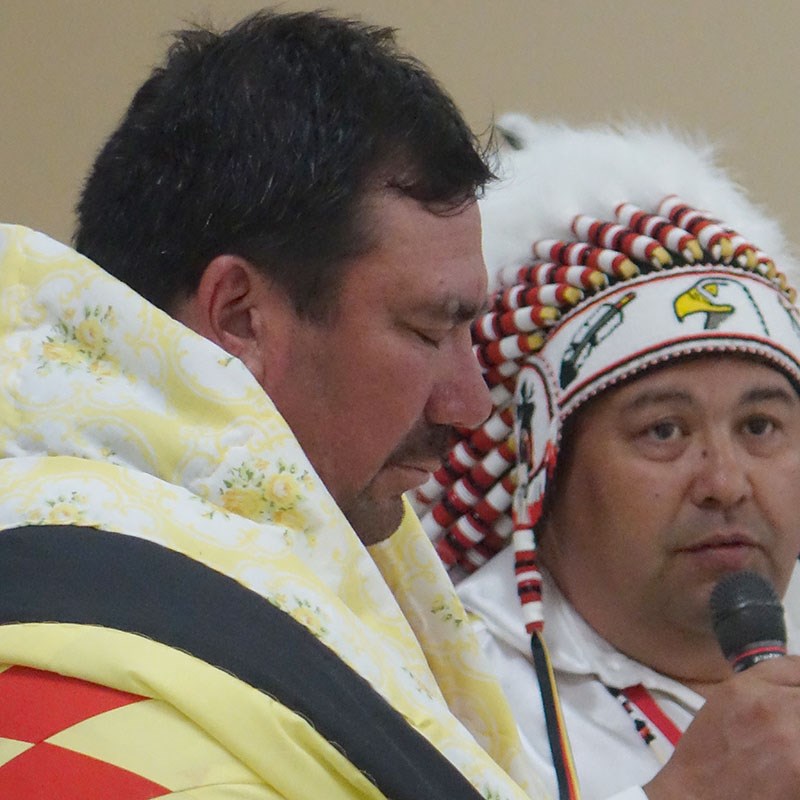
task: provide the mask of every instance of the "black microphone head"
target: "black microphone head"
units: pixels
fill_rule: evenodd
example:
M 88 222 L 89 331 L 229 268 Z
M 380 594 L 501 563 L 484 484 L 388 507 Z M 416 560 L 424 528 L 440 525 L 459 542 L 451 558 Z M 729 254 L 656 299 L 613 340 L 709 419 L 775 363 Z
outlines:
M 760 643 L 775 643 L 778 647 L 773 649 L 785 651 L 786 634 L 783 607 L 772 585 L 759 574 L 748 571 L 741 571 L 724 576 L 713 589 L 710 600 L 713 629 L 725 657 L 736 665 L 738 658 Z

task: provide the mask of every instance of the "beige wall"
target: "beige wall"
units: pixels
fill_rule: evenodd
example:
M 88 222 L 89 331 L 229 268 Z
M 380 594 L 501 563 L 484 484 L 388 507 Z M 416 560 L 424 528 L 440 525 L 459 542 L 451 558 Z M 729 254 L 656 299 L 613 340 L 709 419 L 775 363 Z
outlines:
M 400 28 L 401 42 L 427 63 L 449 89 L 477 131 L 485 129 L 494 114 L 513 109 L 578 123 L 636 118 L 668 121 L 704 131 L 724 146 L 722 162 L 785 227 L 790 239 L 800 244 L 800 163 L 794 145 L 800 131 L 800 107 L 797 102 L 799 54 L 795 39 L 800 23 L 800 5 L 783 0 L 660 0 L 333 0 L 318 2 L 284 2 L 284 9 L 313 8 L 322 5 Z M 98 146 L 122 113 L 132 93 L 167 46 L 163 32 L 182 26 L 185 20 L 209 20 L 225 26 L 262 4 L 235 0 L 0 0 L 0 219 L 27 224 L 64 239 L 71 233 L 73 207 L 81 180 Z

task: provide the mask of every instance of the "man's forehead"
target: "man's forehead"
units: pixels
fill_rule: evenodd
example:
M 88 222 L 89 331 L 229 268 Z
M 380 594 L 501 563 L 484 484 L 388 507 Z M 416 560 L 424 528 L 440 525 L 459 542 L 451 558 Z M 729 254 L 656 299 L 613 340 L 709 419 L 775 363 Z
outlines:
M 488 300 L 486 267 L 482 258 L 478 210 L 474 203 L 449 213 L 437 214 L 409 199 L 393 197 L 382 202 L 387 224 L 382 230 L 377 247 L 361 261 L 362 278 L 380 286 L 393 305 L 403 307 L 413 313 L 451 322 L 471 321 L 487 309 Z
M 784 371 L 770 361 L 755 355 L 722 352 L 694 355 L 675 361 L 652 367 L 633 377 L 613 389 L 618 401 L 627 406 L 639 406 L 650 403 L 684 399 L 688 401 L 703 396 L 720 395 L 727 392 L 737 395 L 743 401 L 765 397 L 776 390 L 785 391 L 787 396 L 796 395 L 795 387 Z

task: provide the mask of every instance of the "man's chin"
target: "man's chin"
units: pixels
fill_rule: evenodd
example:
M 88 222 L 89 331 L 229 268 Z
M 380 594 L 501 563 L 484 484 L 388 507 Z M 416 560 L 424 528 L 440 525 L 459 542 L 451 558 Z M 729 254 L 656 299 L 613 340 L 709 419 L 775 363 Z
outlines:
M 402 520 L 404 512 L 403 502 L 400 496 L 383 499 L 379 501 L 367 496 L 362 495 L 346 505 L 342 505 L 342 511 L 364 545 L 372 545 L 384 540 L 396 531 Z

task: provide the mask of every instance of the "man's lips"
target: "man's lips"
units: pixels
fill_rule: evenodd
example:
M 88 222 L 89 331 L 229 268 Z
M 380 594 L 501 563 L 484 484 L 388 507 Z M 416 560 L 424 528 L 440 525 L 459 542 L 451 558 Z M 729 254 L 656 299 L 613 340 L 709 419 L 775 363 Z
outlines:
M 399 486 L 403 485 L 403 492 L 419 487 L 429 479 L 430 474 L 440 466 L 441 462 L 437 460 L 422 460 L 418 461 L 390 462 L 385 465 L 384 472 L 393 476 L 392 482 Z
M 440 466 L 441 462 L 437 460 L 436 462 L 413 462 L 391 463 L 389 466 L 397 469 L 406 470 L 410 472 L 417 472 L 424 476 L 425 479 Z
M 427 473 L 431 473 L 438 469 L 442 464 L 442 460 L 437 456 L 423 458 L 410 460 L 405 460 L 401 462 L 397 462 L 397 465 L 400 466 L 419 470 Z
M 692 543 L 677 550 L 678 554 L 689 559 L 691 563 L 703 570 L 710 570 L 715 573 L 720 570 L 727 571 L 735 571 L 752 567 L 753 558 L 761 549 L 760 544 L 748 536 L 741 534 L 721 534 L 707 537 Z
M 717 534 L 678 548 L 678 552 L 700 552 L 718 549 L 741 548 L 758 548 L 759 544 L 744 534 Z

